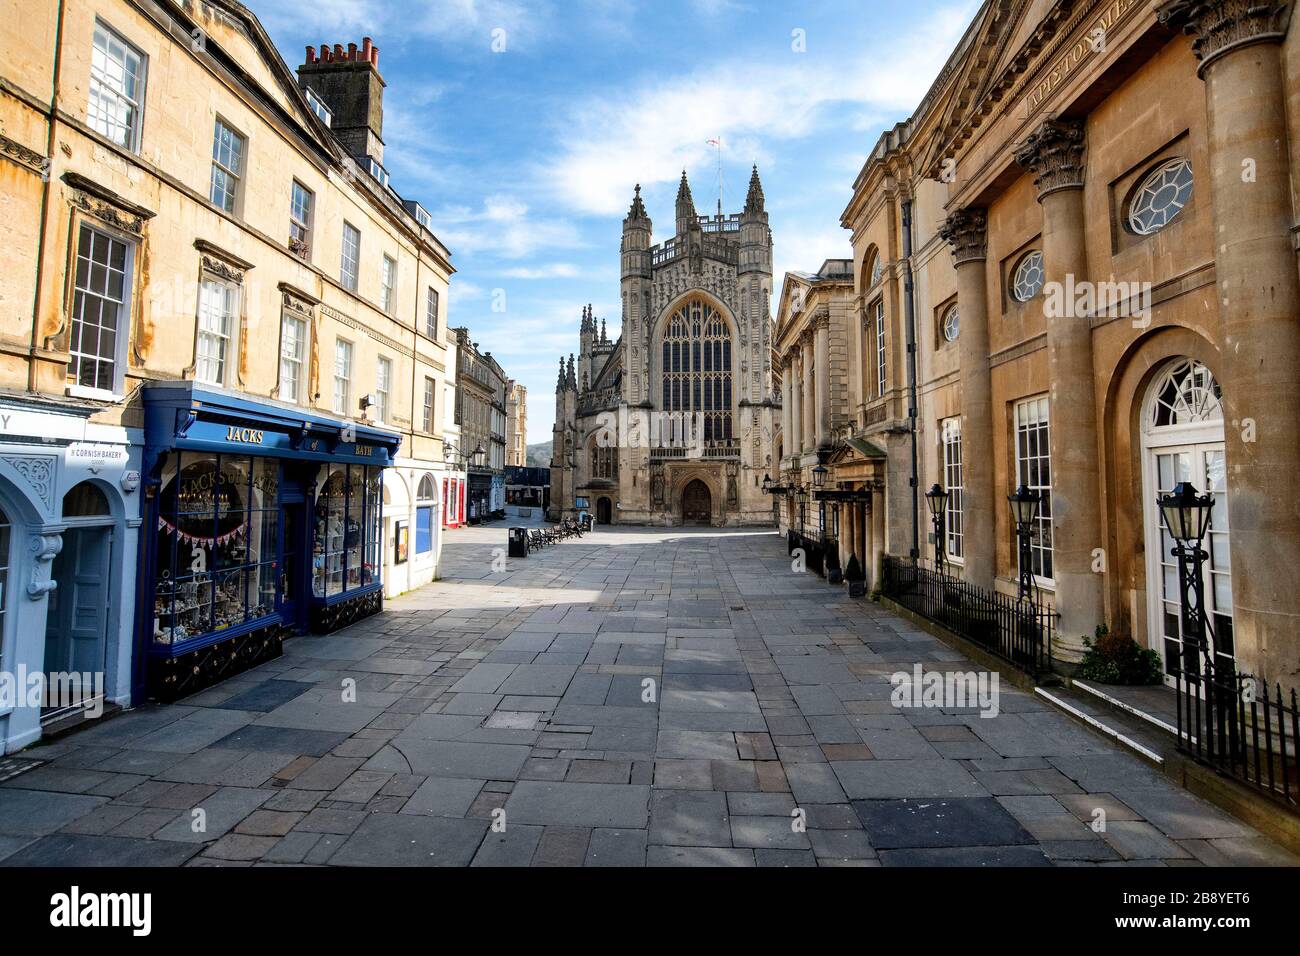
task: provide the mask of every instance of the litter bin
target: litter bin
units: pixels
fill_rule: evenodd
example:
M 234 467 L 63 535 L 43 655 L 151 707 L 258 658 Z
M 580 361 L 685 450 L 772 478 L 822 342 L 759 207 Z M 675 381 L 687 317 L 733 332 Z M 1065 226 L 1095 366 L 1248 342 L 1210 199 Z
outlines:
M 527 529 L 522 527 L 511 527 L 508 532 L 508 557 L 528 557 Z
M 593 516 L 589 513 L 585 513 L 580 517 L 584 532 L 588 532 L 591 531 L 594 523 Z

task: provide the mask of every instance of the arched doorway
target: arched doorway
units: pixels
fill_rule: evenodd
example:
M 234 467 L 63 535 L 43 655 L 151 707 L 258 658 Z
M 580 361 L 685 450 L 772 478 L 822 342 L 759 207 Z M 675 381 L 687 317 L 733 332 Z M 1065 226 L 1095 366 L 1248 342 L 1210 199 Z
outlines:
M 707 485 L 701 479 L 694 479 L 687 484 L 682 493 L 682 515 L 684 524 L 710 524 L 712 516 L 711 499 L 711 494 Z
M 1201 494 L 1211 490 L 1215 500 L 1210 528 L 1201 546 L 1211 555 L 1204 568 L 1205 611 L 1214 636 L 1206 635 L 1218 657 L 1231 660 L 1235 655 L 1227 515 L 1227 476 L 1221 391 L 1209 367 L 1193 359 L 1183 357 L 1169 362 L 1155 375 L 1142 409 L 1143 498 L 1149 605 L 1149 633 L 1151 646 L 1162 655 L 1168 683 L 1180 667 L 1199 668 L 1195 647 L 1183 645 L 1181 630 L 1181 604 L 1177 558 L 1170 554 L 1175 544 L 1165 527 L 1155 500 L 1181 482 L 1191 482 Z
M 612 504 L 610 499 L 606 497 L 600 497 L 596 503 L 596 520 L 598 524 L 607 525 L 612 522 Z
M 106 672 L 111 605 L 113 518 L 109 501 L 100 486 L 85 480 L 68 491 L 63 500 L 62 517 L 69 526 L 62 534 L 62 547 L 52 562 L 51 578 L 58 586 L 49 593 L 46 622 L 44 664 L 46 673 L 71 674 L 102 674 Z M 47 720 L 93 704 L 96 695 L 93 684 L 69 689 L 70 696 L 44 700 L 43 718 Z

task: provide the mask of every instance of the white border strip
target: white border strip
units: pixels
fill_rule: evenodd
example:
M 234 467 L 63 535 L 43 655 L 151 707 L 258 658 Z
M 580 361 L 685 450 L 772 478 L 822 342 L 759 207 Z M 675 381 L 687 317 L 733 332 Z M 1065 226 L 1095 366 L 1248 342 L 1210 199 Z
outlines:
M 1108 694 L 1082 681 L 1072 680 L 1072 685 L 1078 687 L 1117 708 L 1151 724 L 1167 732 L 1177 738 L 1179 735 L 1176 727 L 1159 718 Z M 1192 737 L 1190 742 L 1195 743 L 1196 739 Z
M 1163 766 L 1164 762 L 1163 757 L 1128 737 L 1109 727 L 1100 721 L 1075 707 L 1037 687 L 1034 692 L 1054 705 L 1088 724 L 1095 729 L 1141 754 L 1158 765 Z

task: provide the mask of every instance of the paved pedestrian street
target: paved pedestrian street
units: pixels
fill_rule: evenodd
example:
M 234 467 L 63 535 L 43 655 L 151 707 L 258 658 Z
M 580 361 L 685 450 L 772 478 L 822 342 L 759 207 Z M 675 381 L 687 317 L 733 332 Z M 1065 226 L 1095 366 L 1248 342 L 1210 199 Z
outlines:
M 1023 691 L 1001 684 L 998 716 L 982 718 L 974 708 L 895 707 L 890 676 L 920 663 L 926 670 L 973 671 L 960 654 L 894 614 L 807 574 L 793 573 L 782 538 L 762 531 L 603 529 L 500 567 L 506 531 L 500 525 L 448 533 L 442 581 L 388 603 L 383 613 L 335 635 L 292 639 L 281 658 L 173 706 L 146 706 L 19 756 L 46 761 L 0 785 L 0 858 L 7 865 L 665 866 L 822 866 L 1296 864 L 1284 850 Z

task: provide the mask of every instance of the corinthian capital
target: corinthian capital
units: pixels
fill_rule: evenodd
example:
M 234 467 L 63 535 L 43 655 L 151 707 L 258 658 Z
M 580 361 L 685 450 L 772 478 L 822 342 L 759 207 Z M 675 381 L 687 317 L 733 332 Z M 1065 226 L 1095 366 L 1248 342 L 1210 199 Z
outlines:
M 967 208 L 959 210 L 948 216 L 939 231 L 940 236 L 949 243 L 955 266 L 986 259 L 987 233 L 987 219 L 984 209 Z
M 1063 189 L 1077 189 L 1083 186 L 1084 125 L 1082 120 L 1063 120 L 1048 118 L 1014 151 L 1017 163 L 1034 174 L 1040 202 L 1050 193 Z
M 1289 23 L 1292 5 L 1290 0 L 1168 0 L 1156 9 L 1160 22 L 1193 36 L 1193 53 L 1201 61 L 1197 74 L 1201 76 L 1213 60 L 1237 48 L 1260 42 L 1280 42 L 1285 36 Z

